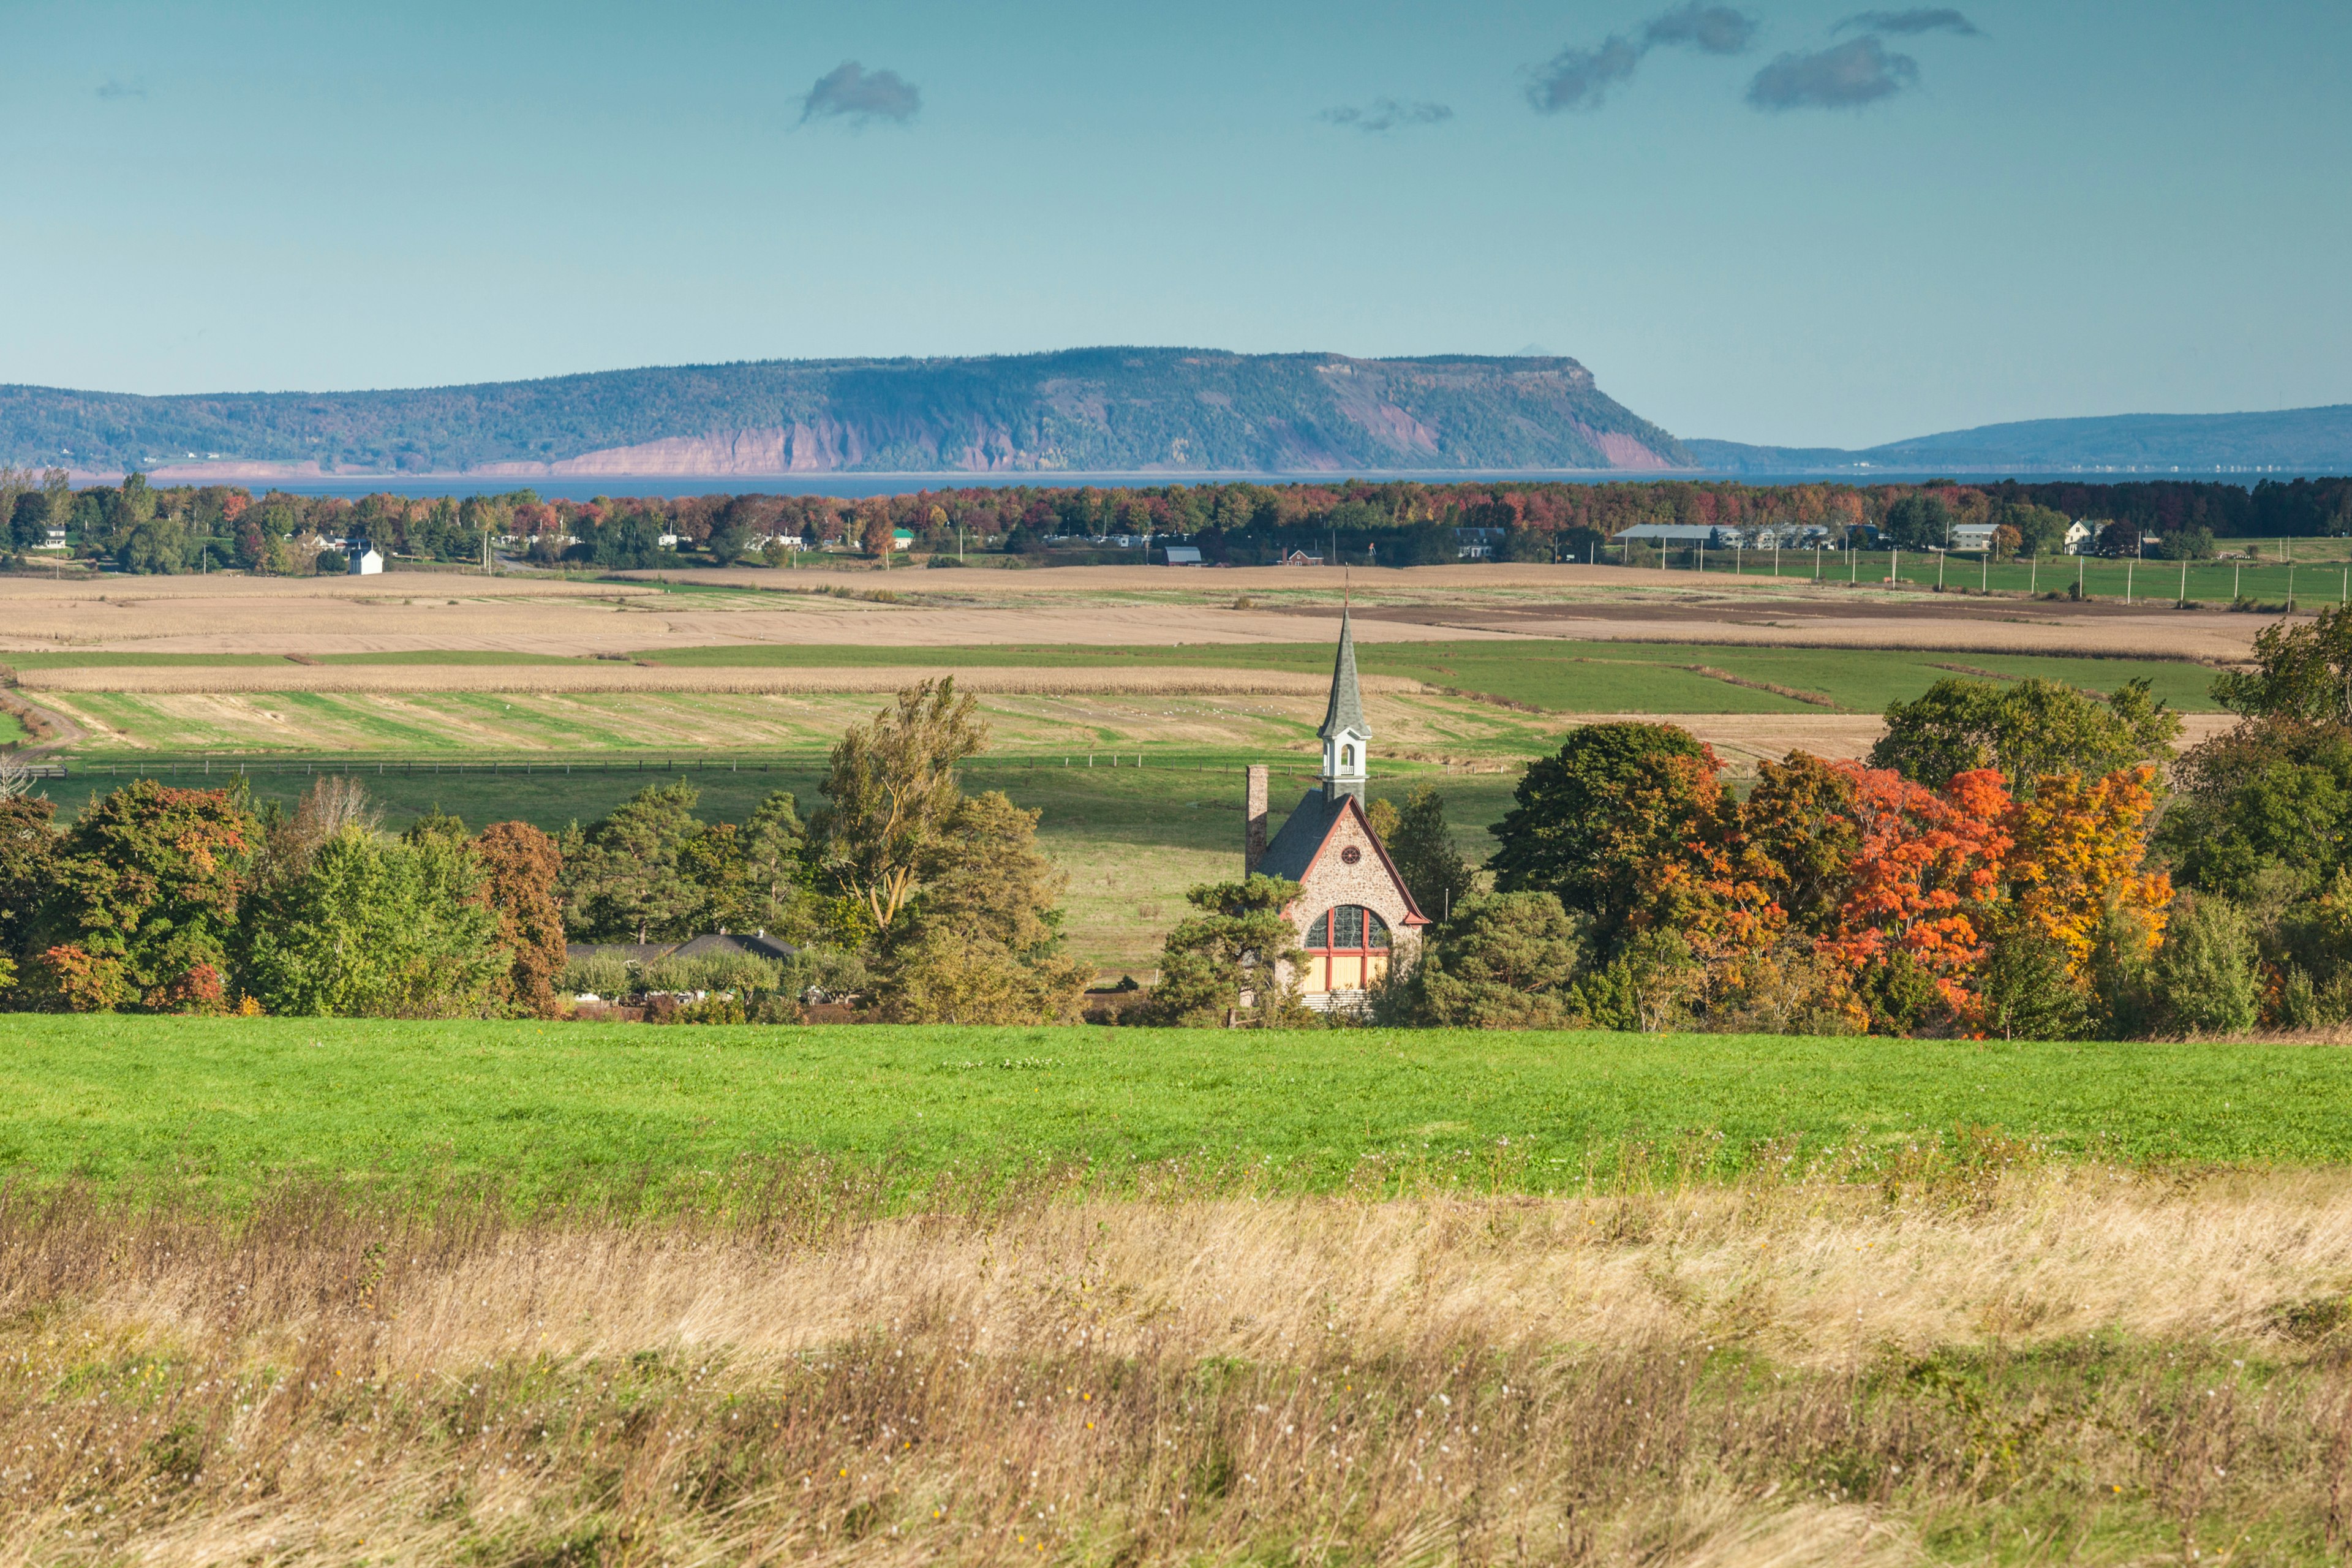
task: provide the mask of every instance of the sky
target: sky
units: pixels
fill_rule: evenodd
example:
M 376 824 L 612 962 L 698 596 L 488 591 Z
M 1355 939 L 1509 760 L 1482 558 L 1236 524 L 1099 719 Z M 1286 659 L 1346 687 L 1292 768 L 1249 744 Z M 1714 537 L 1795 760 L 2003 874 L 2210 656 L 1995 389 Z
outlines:
M 136 4 L 0 0 L 1 382 L 156 394 L 452 384 L 639 365 L 776 358 L 1001 353 L 1116 342 L 1389 355 L 1548 352 L 1577 357 L 1612 395 L 1679 436 L 1851 447 L 2001 420 L 2129 412 L 2213 412 L 2352 402 L 2351 1 L 2021 0 L 1858 12 L 1858 2 L 1664 5 L 1390 0 L 1186 0 L 1185 4 L 839 3 Z

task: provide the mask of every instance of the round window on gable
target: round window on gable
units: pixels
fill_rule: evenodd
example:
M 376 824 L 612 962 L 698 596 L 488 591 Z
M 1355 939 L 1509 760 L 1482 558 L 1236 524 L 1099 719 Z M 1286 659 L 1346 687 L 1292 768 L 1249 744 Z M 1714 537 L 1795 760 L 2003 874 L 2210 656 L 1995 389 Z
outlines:
M 1343 847 L 1339 857 L 1343 864 L 1352 866 L 1360 863 L 1362 858 L 1362 850 L 1357 846 L 1350 845 Z

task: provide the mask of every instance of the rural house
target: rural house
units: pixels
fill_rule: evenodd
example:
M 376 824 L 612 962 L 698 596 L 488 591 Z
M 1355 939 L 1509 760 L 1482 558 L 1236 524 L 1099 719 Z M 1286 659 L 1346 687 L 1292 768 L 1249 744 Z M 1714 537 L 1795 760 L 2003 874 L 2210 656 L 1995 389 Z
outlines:
M 1321 728 L 1322 773 L 1269 843 L 1267 837 L 1270 772 L 1265 765 L 1251 765 L 1245 773 L 1244 873 L 1262 873 L 1299 882 L 1303 891 L 1284 911 L 1295 925 L 1307 955 L 1304 973 L 1292 975 L 1307 1005 L 1320 1009 L 1358 1006 L 1367 987 L 1386 973 L 1392 958 L 1411 953 L 1428 921 L 1418 909 L 1366 816 L 1364 799 L 1370 730 L 1363 713 L 1349 619 L 1344 609 L 1331 689 Z

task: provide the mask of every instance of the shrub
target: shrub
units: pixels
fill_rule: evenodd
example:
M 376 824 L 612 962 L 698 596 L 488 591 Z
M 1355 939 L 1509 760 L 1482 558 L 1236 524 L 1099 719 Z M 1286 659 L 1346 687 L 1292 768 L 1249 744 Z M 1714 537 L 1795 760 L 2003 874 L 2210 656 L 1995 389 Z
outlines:
M 638 968 L 615 954 L 594 954 L 565 962 L 556 984 L 556 990 L 565 995 L 593 994 L 607 1000 L 630 994 L 640 989 Z
M 844 949 L 813 945 L 801 948 L 782 964 L 775 990 L 781 995 L 794 1001 L 837 1001 L 865 992 L 871 984 L 871 976 L 856 953 Z
M 2220 896 L 2185 897 L 2176 910 L 2149 971 L 2150 992 L 2163 1027 L 2186 1033 L 2238 1034 L 2252 1028 L 2257 1020 L 2261 989 L 2252 923 L 2237 906 Z
M 1418 962 L 1374 994 L 1374 1013 L 1381 1021 L 1446 1026 L 1504 1027 L 1558 1027 L 1571 1022 L 1575 1013 L 1570 997 L 1583 948 L 1577 925 L 1550 892 L 1476 895 L 1456 903 L 1451 916 L 1427 931 Z
M 646 991 L 677 993 L 709 992 L 749 992 L 756 989 L 772 990 L 777 987 L 780 967 L 776 962 L 744 952 L 715 952 L 688 957 L 675 955 L 657 959 L 644 967 L 638 987 Z
M 248 977 L 252 991 L 271 1014 L 418 1018 L 478 1016 L 494 1009 L 493 993 L 509 966 L 509 955 L 495 944 L 498 917 L 480 901 L 481 876 L 463 841 L 430 836 L 415 843 L 381 843 L 357 827 L 346 827 L 318 850 L 305 872 L 265 893 L 249 921 Z

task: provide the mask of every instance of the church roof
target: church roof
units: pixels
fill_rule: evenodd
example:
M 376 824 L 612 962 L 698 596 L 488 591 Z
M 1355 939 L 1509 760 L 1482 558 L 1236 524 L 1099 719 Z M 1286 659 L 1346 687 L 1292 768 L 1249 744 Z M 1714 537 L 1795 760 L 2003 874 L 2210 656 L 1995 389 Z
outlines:
M 1333 798 L 1318 788 L 1307 791 L 1267 847 L 1256 868 L 1265 874 L 1300 882 L 1351 798 L 1344 794 Z
M 1308 790 L 1268 846 L 1256 868 L 1261 873 L 1303 884 L 1341 817 L 1352 810 L 1361 816 L 1362 806 L 1349 795 L 1328 795 L 1320 788 Z M 1376 854 L 1403 897 L 1408 912 L 1404 922 L 1412 927 L 1428 924 L 1377 836 L 1370 833 L 1369 820 L 1364 825 Z
M 1329 700 L 1318 737 L 1327 740 L 1344 731 L 1353 731 L 1357 735 L 1369 737 L 1371 733 L 1362 710 L 1350 621 L 1344 608 Z

